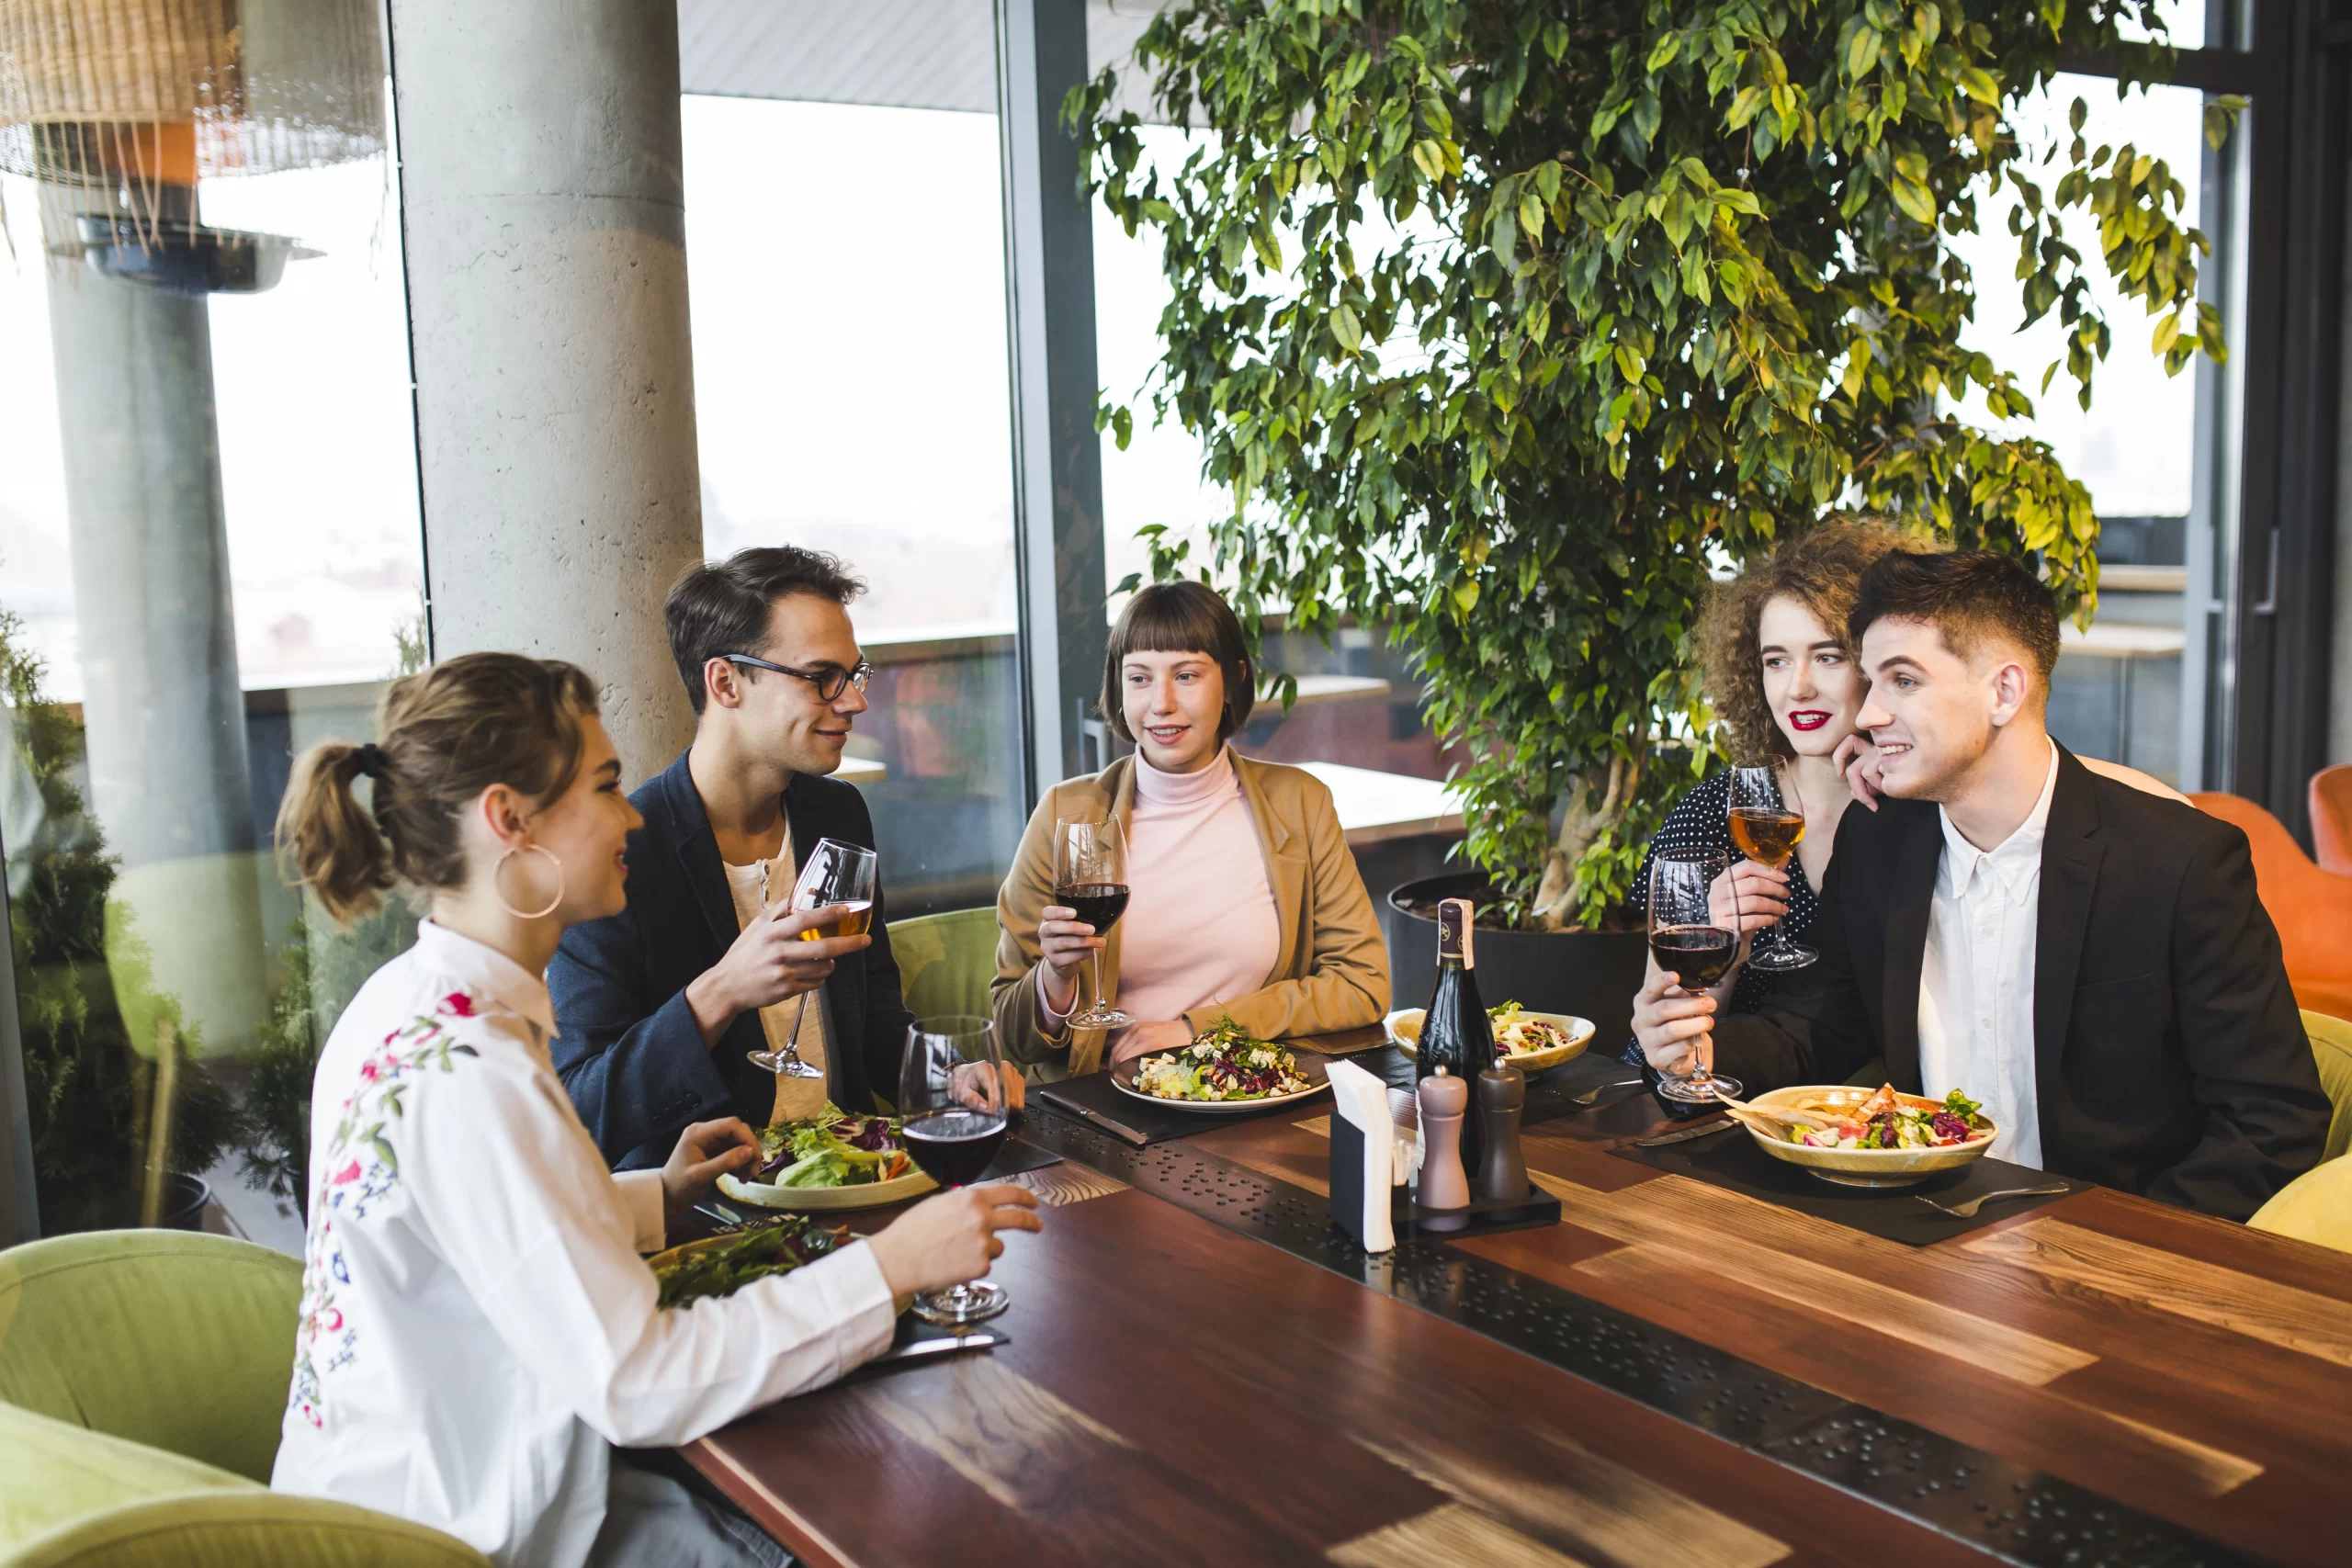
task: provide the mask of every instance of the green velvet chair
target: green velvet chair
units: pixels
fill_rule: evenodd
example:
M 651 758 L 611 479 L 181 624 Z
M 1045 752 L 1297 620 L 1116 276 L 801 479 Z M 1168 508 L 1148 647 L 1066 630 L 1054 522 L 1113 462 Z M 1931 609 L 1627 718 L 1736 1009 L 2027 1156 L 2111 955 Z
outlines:
M 900 971 L 902 995 L 909 1009 L 917 1018 L 947 1014 L 989 1016 L 989 986 L 994 977 L 998 926 L 993 907 L 949 912 L 889 922 L 888 932 L 894 956 Z
M 2324 1160 L 2335 1160 L 2352 1148 L 2352 1021 L 2307 1010 L 2301 1013 L 2313 1053 L 2322 1086 L 2332 1105 L 2333 1112 L 2323 1156 Z
M 0 1253 L 0 1568 L 130 1568 L 133 1565 L 395 1565 L 399 1568 L 481 1568 L 485 1558 L 430 1528 L 347 1506 L 267 1492 L 288 1380 L 300 1286 L 297 1261 L 252 1244 L 203 1234 L 138 1230 L 63 1235 Z

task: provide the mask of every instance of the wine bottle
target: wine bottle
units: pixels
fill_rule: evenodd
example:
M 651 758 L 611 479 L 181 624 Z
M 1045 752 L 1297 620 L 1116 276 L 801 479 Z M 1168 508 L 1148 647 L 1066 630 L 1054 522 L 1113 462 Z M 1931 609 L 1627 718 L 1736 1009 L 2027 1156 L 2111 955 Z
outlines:
M 1450 1075 L 1470 1085 L 1498 1062 L 1492 1026 L 1476 982 L 1472 903 L 1464 898 L 1442 900 L 1439 911 L 1439 971 L 1435 988 L 1426 1011 L 1417 1049 L 1416 1087 L 1442 1065 Z M 1475 1117 L 1464 1119 L 1461 1156 L 1465 1172 L 1480 1170 L 1485 1154 Z

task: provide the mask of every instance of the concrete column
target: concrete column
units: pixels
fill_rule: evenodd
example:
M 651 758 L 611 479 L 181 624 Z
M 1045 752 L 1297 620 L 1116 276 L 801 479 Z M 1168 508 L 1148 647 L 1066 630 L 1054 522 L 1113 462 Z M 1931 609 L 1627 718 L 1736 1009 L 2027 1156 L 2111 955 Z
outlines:
M 237 664 L 206 300 L 114 282 L 77 260 L 51 258 L 49 308 L 64 461 L 92 809 L 121 866 L 107 902 L 107 957 L 134 1045 L 152 1053 L 157 1018 L 170 1015 L 209 1053 L 245 1048 L 266 1011 L 264 955 L 245 723 Z
M 692 736 L 692 710 L 668 652 L 660 605 L 670 581 L 702 552 L 684 233 L 677 23 L 674 0 L 390 0 L 395 96 L 434 656 L 499 648 L 577 661 L 601 682 L 606 719 L 632 780 L 662 768 Z

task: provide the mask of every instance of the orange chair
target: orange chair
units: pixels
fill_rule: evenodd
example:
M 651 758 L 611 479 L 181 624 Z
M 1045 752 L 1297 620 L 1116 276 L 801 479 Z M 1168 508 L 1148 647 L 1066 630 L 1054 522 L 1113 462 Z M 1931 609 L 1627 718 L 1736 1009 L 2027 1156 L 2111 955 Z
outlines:
M 2307 857 L 2278 819 L 2255 802 L 2227 794 L 2199 793 L 2189 797 L 2199 808 L 2241 828 L 2249 838 L 2260 898 L 2278 931 L 2290 980 L 2301 1008 L 2340 1017 L 2352 1017 L 2352 876 L 2325 870 Z
M 2312 777 L 2309 785 L 2309 807 L 2316 861 L 2324 870 L 2352 875 L 2352 764 L 2341 764 L 2322 770 Z

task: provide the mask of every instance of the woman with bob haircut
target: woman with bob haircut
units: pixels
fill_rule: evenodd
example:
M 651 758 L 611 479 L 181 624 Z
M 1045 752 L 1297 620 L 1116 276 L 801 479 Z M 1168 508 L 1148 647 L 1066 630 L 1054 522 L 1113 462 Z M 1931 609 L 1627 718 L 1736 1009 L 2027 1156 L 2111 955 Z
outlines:
M 723 1296 L 664 1309 L 644 1258 L 717 1178 L 757 1155 L 757 1138 L 734 1118 L 688 1125 L 664 1168 L 611 1173 L 549 1062 L 555 1020 L 542 975 L 566 927 L 624 908 L 626 838 L 641 820 L 620 788 L 620 761 L 598 716 L 595 683 L 576 666 L 503 652 L 459 656 L 391 684 L 376 744 L 314 746 L 300 761 L 277 823 L 281 854 L 339 923 L 373 910 L 384 892 L 405 882 L 428 913 L 413 947 L 379 968 L 340 1015 L 315 1068 L 306 1255 L 291 1384 L 272 1486 L 375 1508 L 446 1530 L 503 1565 L 782 1564 L 787 1553 L 750 1521 L 643 1463 L 614 1463 L 616 1447 L 669 1448 L 693 1440 L 758 1406 L 832 1381 L 891 1343 L 898 1298 L 987 1273 L 1002 1228 L 1038 1229 L 1032 1197 L 1015 1186 L 970 1187 L 928 1199 L 872 1237 Z M 839 908 L 792 916 L 804 929 L 839 919 Z
M 1182 1046 L 1226 1018 L 1261 1040 L 1338 1032 L 1380 1021 L 1388 1005 L 1386 956 L 1374 912 L 1325 785 L 1303 770 L 1242 757 L 1227 742 L 1250 716 L 1256 686 L 1239 623 L 1222 597 L 1201 582 L 1173 581 L 1141 588 L 1124 609 L 1110 635 L 1100 706 L 1112 729 L 1137 750 L 1092 776 L 1066 781 L 1049 789 L 1033 815 L 998 902 L 1001 931 L 992 1006 L 1002 1048 L 1043 1079 L 1086 1074 L 1143 1054 Z M 1123 919 L 1103 935 L 1053 901 L 1057 821 L 1117 821 L 1126 837 L 1129 902 Z M 1070 1025 L 1089 957 L 1099 950 L 1103 996 L 1137 1021 L 1114 1032 Z

